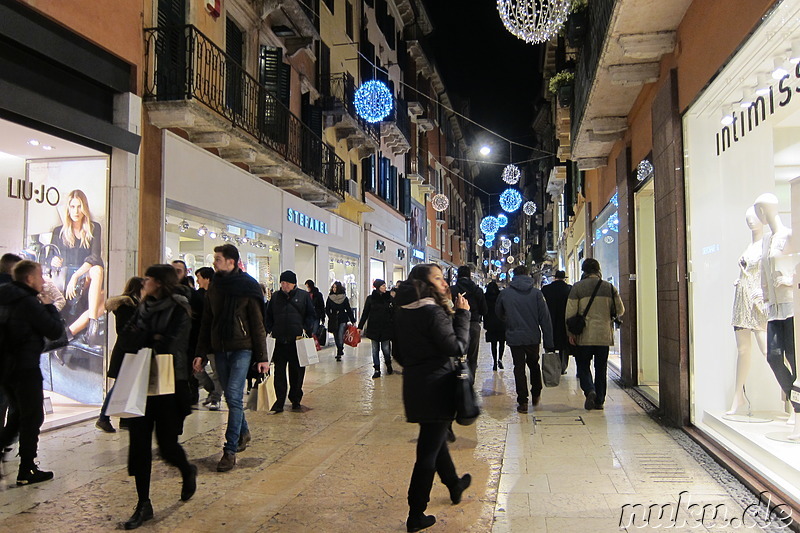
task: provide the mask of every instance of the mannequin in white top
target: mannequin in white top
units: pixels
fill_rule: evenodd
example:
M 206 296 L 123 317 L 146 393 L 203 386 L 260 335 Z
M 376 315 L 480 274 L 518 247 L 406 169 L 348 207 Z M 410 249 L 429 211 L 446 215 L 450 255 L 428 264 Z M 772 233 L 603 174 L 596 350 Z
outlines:
M 731 408 L 725 414 L 732 415 L 746 403 L 744 386 L 751 366 L 752 339 L 754 336 L 759 350 L 766 358 L 767 350 L 767 339 L 766 332 L 767 320 L 762 293 L 760 268 L 761 262 L 764 225 L 756 215 L 755 208 L 750 206 L 745 213 L 745 220 L 751 231 L 751 242 L 739 258 L 740 273 L 735 283 L 735 291 L 732 322 L 737 348 L 736 380 Z
M 762 257 L 762 287 L 768 315 L 767 332 L 767 360 L 787 399 L 791 397 L 792 386 L 797 376 L 796 370 L 792 289 L 795 260 L 790 256 L 794 248 L 792 240 L 792 231 L 781 222 L 778 212 L 778 198 L 773 194 L 766 193 L 758 197 L 754 205 L 757 215 L 762 222 L 769 225 L 773 235 L 765 242 Z M 795 415 L 795 429 L 790 437 L 800 439 L 800 425 Z M 800 404 L 793 404 L 795 414 L 800 410 Z

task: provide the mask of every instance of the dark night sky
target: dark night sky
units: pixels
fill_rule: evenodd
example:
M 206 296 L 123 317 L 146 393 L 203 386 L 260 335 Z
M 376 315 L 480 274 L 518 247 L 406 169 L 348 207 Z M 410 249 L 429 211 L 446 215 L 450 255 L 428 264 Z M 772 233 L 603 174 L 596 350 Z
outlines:
M 510 139 L 526 144 L 531 144 L 533 107 L 541 89 L 541 75 L 538 71 L 539 47 L 525 43 L 508 32 L 500 20 L 495 0 L 424 0 L 435 29 L 430 38 L 431 49 L 451 97 L 458 96 L 470 100 L 472 119 Z M 499 192 L 505 187 L 499 177 L 502 166 L 482 165 L 483 170 L 477 180 L 477 185 L 491 192 Z M 473 128 L 474 144 L 483 144 L 485 139 L 499 141 L 498 149 L 493 154 L 494 160 L 505 164 L 509 162 L 508 144 L 477 128 Z M 513 161 L 527 160 L 530 151 L 520 147 L 513 147 Z

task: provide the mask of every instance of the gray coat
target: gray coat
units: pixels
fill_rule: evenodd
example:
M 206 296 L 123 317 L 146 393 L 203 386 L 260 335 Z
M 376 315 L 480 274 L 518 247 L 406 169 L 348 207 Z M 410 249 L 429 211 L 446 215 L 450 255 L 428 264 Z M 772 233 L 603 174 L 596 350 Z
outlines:
M 539 345 L 544 337 L 544 346 L 546 351 L 551 351 L 554 345 L 552 323 L 546 302 L 541 291 L 534 287 L 534 283 L 531 277 L 526 275 L 516 275 L 506 290 L 501 291 L 496 304 L 496 310 L 498 317 L 506 322 L 506 343 L 511 346 Z

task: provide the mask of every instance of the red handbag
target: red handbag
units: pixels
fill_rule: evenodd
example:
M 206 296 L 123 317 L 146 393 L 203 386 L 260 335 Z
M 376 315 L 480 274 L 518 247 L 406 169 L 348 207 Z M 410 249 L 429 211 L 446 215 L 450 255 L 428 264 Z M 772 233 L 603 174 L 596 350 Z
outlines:
M 348 345 L 352 347 L 357 347 L 361 340 L 361 337 L 358 329 L 354 324 L 349 324 L 346 328 L 343 338 L 343 342 Z
M 321 351 L 322 347 L 321 346 L 318 338 L 316 334 L 313 334 L 312 337 L 314 339 L 316 351 Z

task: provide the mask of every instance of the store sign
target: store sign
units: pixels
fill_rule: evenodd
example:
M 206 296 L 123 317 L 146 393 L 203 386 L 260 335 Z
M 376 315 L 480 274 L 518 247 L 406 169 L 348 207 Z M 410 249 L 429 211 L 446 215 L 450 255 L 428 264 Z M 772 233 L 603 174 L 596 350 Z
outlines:
M 329 234 L 328 224 L 324 222 L 306 215 L 290 208 L 287 208 L 287 220 L 288 220 L 306 228 L 325 234 Z
M 723 127 L 716 135 L 716 155 L 719 156 L 743 139 L 746 135 L 765 122 L 776 112 L 776 103 L 779 108 L 789 105 L 793 99 L 800 103 L 800 94 L 795 98 L 795 92 L 800 93 L 800 87 L 794 88 L 789 86 L 791 75 L 787 74 L 777 82 L 777 88 L 771 84 L 768 89 L 768 94 L 757 97 L 750 106 L 737 112 L 732 113 L 732 120 L 730 124 Z M 800 63 L 794 69 L 794 80 L 800 79 Z
M 46 187 L 44 183 L 34 188 L 33 182 L 17 178 L 8 177 L 8 197 L 14 199 L 22 199 L 25 201 L 29 201 L 33 200 L 40 204 L 46 202 L 52 206 L 57 206 L 60 200 L 60 192 L 54 187 Z
M 412 249 L 412 254 L 414 258 L 419 259 L 423 261 L 425 260 L 425 254 L 423 251 L 416 249 Z

